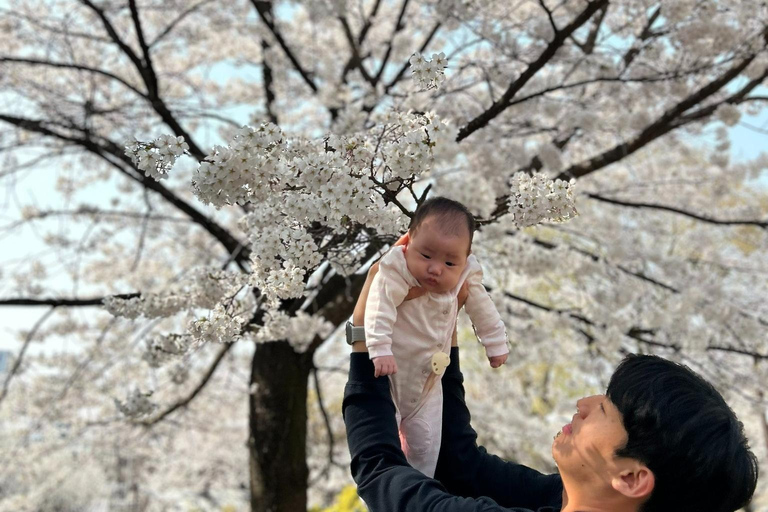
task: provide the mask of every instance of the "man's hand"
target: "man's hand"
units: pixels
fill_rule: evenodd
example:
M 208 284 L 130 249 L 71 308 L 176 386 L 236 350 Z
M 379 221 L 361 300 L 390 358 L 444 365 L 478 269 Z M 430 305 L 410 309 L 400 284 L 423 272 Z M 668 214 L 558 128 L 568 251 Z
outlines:
M 504 354 L 499 356 L 489 357 L 490 366 L 493 368 L 498 368 L 503 365 L 506 361 L 508 357 L 508 354 Z
M 379 356 L 372 359 L 375 369 L 375 377 L 390 375 L 397 373 L 397 365 L 394 356 Z

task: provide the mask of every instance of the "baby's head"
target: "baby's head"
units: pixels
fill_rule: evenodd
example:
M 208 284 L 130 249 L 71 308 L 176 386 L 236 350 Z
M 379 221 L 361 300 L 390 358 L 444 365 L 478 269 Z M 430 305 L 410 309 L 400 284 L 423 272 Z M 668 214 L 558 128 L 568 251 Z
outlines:
M 424 202 L 415 212 L 409 227 L 409 242 L 406 247 L 405 255 L 408 269 L 423 288 L 430 292 L 443 293 L 450 291 L 455 287 L 467 263 L 467 259 L 470 253 L 475 224 L 474 218 L 467 208 L 460 203 L 443 197 L 435 197 Z

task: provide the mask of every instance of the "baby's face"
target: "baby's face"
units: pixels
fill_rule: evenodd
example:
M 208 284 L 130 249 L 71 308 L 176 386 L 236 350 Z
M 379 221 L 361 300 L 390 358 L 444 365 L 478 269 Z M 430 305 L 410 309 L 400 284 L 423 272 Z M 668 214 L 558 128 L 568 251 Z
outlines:
M 408 269 L 426 291 L 437 293 L 443 293 L 451 291 L 456 285 L 466 265 L 470 246 L 469 229 L 461 235 L 453 236 L 442 233 L 438 226 L 439 219 L 429 217 L 421 223 L 415 233 L 411 233 L 410 240 L 406 247 L 405 256 Z

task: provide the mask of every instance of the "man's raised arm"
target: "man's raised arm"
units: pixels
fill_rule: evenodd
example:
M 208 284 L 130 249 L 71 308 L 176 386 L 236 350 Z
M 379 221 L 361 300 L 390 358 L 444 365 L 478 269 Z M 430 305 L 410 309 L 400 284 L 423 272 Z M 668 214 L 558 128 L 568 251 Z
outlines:
M 559 475 L 546 475 L 525 466 L 504 460 L 488 453 L 484 448 L 477 445 L 477 434 L 470 424 L 471 417 L 466 405 L 463 378 L 460 369 L 458 348 L 451 348 L 451 362 L 443 377 L 443 419 L 441 448 L 435 475 L 451 494 L 468 497 L 486 496 L 506 507 L 525 507 L 534 509 L 547 505 L 559 510 L 562 497 L 562 483 Z M 509 443 L 516 442 L 510 438 Z

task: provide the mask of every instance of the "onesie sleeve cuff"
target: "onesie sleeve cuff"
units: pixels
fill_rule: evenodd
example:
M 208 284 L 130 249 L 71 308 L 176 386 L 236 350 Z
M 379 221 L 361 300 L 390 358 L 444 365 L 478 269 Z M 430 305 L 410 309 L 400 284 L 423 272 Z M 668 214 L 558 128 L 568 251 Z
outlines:
M 382 345 L 372 346 L 368 347 L 368 352 L 370 360 L 377 357 L 388 356 L 394 355 L 391 349 L 391 344 L 387 345 Z
M 501 344 L 485 345 L 486 354 L 489 358 L 504 355 L 509 353 L 509 349 L 506 343 L 499 343 Z

